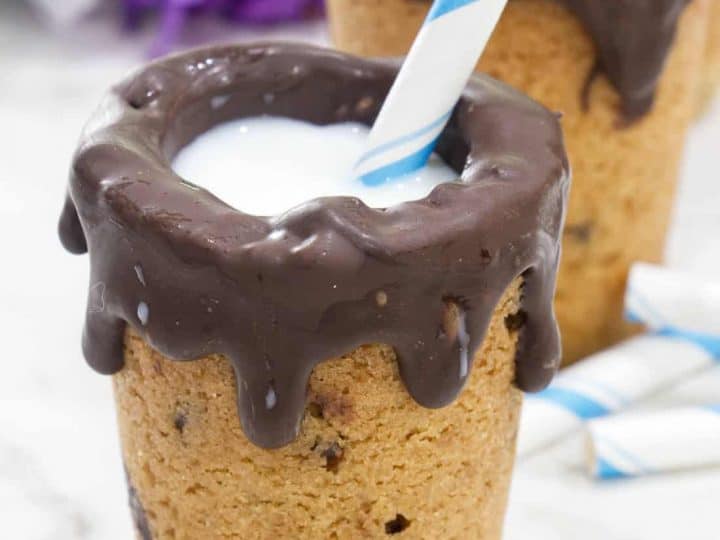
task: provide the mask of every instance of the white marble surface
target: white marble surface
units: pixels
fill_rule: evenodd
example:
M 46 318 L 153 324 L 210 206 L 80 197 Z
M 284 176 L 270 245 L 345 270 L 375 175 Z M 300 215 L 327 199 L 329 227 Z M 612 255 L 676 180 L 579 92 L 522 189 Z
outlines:
M 141 45 L 122 41 L 105 21 L 48 34 L 16 1 L 4 0 L 0 6 L 0 311 L 3 370 L 0 379 L 0 538 L 27 540 L 128 540 L 131 536 L 109 381 L 85 367 L 79 347 L 87 277 L 87 259 L 64 254 L 54 232 L 70 159 L 81 125 L 107 86 L 143 59 Z M 580 439 L 570 439 L 518 465 L 512 492 L 506 536 L 507 540 L 677 540 L 713 540 L 720 537 L 720 468 L 645 479 L 598 484 L 583 474 Z M 716 274 L 720 258 L 720 181 L 717 162 L 720 151 L 720 101 L 712 113 L 693 129 L 669 253 L 670 264 L 707 274 Z M 650 401 L 645 407 L 676 403 L 720 401 L 720 368 Z M 322 28 L 277 30 L 273 33 L 322 41 Z M 232 38 L 255 38 L 254 33 L 236 31 Z

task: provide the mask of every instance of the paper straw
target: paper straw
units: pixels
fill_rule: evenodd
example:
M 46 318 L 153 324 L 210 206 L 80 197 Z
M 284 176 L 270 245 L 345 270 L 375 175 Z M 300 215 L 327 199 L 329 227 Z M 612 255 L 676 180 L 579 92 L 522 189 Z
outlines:
M 562 371 L 548 389 L 538 394 L 527 396 L 524 404 L 518 443 L 518 454 L 524 456 L 543 448 L 581 427 L 585 421 L 614 413 L 701 370 L 711 367 L 720 356 L 720 285 L 660 267 L 639 263 L 631 270 L 626 298 L 626 312 L 633 321 L 645 323 L 654 333 L 634 338 L 590 357 Z
M 642 399 L 714 364 L 713 356 L 704 348 L 684 339 L 669 336 L 645 335 L 633 338 L 601 353 L 596 354 L 561 371 L 549 388 L 537 394 L 526 396 L 521 419 L 518 443 L 518 455 L 524 456 L 546 447 L 566 435 L 580 428 L 585 421 L 609 415 L 622 410 Z
M 587 428 L 588 469 L 591 475 L 600 479 L 624 478 L 703 467 L 720 465 L 720 405 L 702 407 L 687 407 L 643 413 L 627 413 L 589 422 Z
M 661 334 L 683 337 L 704 346 L 715 356 L 720 356 L 720 281 L 715 282 L 699 279 L 694 275 L 665 269 L 661 267 L 643 263 L 634 265 L 630 272 L 625 300 L 626 318 L 631 321 L 643 323 L 651 329 Z
M 388 95 L 369 136 L 367 150 L 356 165 L 356 173 L 366 185 L 379 185 L 391 178 L 408 174 L 423 167 L 432 153 L 434 147 L 475 67 L 508 0 L 436 0 L 433 5 Z

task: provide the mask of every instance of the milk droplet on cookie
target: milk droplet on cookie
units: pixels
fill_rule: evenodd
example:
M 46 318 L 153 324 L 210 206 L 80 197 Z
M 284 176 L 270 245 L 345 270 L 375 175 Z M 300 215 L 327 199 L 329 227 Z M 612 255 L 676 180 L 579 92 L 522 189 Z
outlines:
M 149 319 L 149 308 L 146 303 L 141 301 L 138 305 L 137 310 L 137 316 L 140 322 L 144 326 L 146 326 Z

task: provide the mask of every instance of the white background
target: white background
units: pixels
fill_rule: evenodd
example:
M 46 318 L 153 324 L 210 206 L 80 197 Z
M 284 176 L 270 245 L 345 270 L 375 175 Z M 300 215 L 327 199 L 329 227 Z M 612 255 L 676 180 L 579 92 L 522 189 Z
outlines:
M 56 224 L 64 192 L 69 161 L 81 127 L 105 88 L 142 60 L 148 36 L 127 41 L 106 18 L 51 32 L 16 2 L 4 0 L 0 6 L 0 338 L 0 537 L 15 540 L 127 540 L 132 537 L 114 419 L 109 380 L 92 372 L 82 361 L 80 340 L 88 273 L 88 258 L 71 256 L 62 250 L 56 236 Z M 720 468 L 644 479 L 597 484 L 584 474 L 582 443 L 579 436 L 518 464 L 511 496 L 506 540 L 714 540 L 720 537 Z M 717 277 L 720 260 L 720 102 L 692 131 L 668 257 L 669 264 Z M 720 401 L 720 368 L 652 400 L 644 406 Z M 273 34 L 323 42 L 325 37 L 322 25 L 276 30 Z M 235 30 L 232 39 L 253 39 L 258 35 L 246 30 Z M 203 27 L 193 30 L 197 40 L 211 30 Z

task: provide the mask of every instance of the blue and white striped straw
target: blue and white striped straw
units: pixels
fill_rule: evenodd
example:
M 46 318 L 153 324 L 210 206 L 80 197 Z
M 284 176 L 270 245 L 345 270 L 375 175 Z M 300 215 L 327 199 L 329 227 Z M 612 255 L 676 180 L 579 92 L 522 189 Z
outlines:
M 519 455 L 527 455 L 548 445 L 580 427 L 587 421 L 611 415 L 628 408 L 640 400 L 693 374 L 710 368 L 720 362 L 720 281 L 704 281 L 696 276 L 644 263 L 636 263 L 630 272 L 625 300 L 626 315 L 632 320 L 646 325 L 650 333 L 635 337 L 606 350 L 595 354 L 563 370 L 548 389 L 526 398 L 522 415 L 518 446 Z
M 464 88 L 475 67 L 508 0 L 436 0 L 433 5 L 390 91 L 368 138 L 367 150 L 356 164 L 356 175 L 367 185 L 379 185 L 394 177 L 406 175 L 424 167 Z
M 611 348 L 595 354 L 561 371 L 550 387 L 540 393 L 526 396 L 523 408 L 518 443 L 518 454 L 524 457 L 548 446 L 583 426 L 588 421 L 616 414 L 631 407 L 643 399 L 678 382 L 717 365 L 717 359 L 700 345 L 679 337 L 647 334 L 632 338 Z
M 687 469 L 720 465 L 720 405 L 689 406 L 663 410 L 623 414 L 591 421 L 587 426 L 588 471 L 598 479 L 614 479 L 677 471 Z
M 643 323 L 656 334 L 686 339 L 702 346 L 715 356 L 720 358 L 720 280 L 713 281 L 688 273 L 673 271 L 654 265 L 645 263 L 636 263 L 631 270 L 628 280 L 625 299 L 625 316 L 629 321 Z

